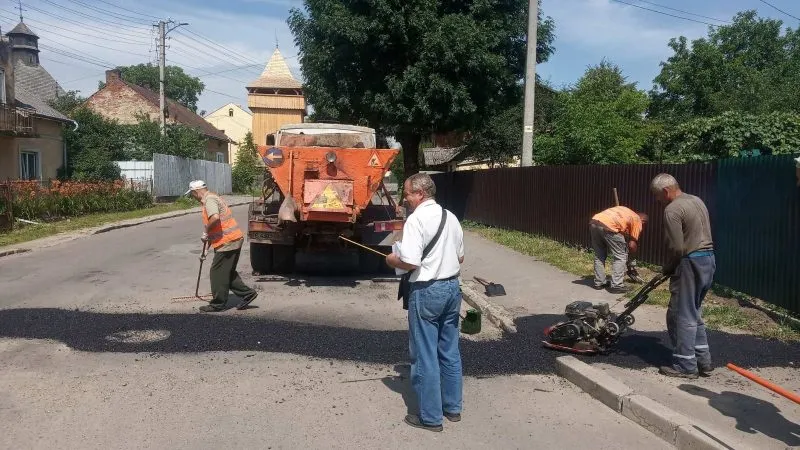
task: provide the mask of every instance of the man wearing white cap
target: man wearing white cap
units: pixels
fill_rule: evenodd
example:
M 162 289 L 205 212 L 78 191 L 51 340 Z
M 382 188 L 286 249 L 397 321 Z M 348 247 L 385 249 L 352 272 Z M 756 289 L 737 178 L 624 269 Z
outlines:
M 236 309 L 243 309 L 257 297 L 257 291 L 244 284 L 236 269 L 240 255 L 244 237 L 236 222 L 230 209 L 221 197 L 209 191 L 204 181 L 196 180 L 191 182 L 186 193 L 202 203 L 202 213 L 204 225 L 204 231 L 201 240 L 215 249 L 215 255 L 210 268 L 210 280 L 213 299 L 210 303 L 199 308 L 202 312 L 215 312 L 222 311 L 226 305 L 230 290 L 243 300 Z

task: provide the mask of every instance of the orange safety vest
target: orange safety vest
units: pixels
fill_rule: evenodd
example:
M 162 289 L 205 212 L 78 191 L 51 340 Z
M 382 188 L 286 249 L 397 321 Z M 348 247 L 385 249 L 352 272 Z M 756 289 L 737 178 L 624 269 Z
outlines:
M 243 234 L 239 228 L 237 222 L 233 217 L 232 212 L 225 202 L 219 196 L 209 193 L 206 197 L 206 202 L 209 196 L 216 199 L 220 205 L 219 220 L 214 226 L 209 229 L 208 234 L 208 240 L 213 248 L 217 249 L 226 244 L 243 238 Z M 204 224 L 208 227 L 209 218 L 204 201 L 202 209 L 202 213 Z

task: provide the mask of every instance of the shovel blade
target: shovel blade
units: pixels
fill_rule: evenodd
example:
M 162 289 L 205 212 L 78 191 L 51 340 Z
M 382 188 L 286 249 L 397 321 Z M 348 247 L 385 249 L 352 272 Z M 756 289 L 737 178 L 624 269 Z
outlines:
M 489 297 L 500 296 L 505 296 L 506 292 L 503 286 L 499 284 L 490 283 L 486 288 L 485 294 Z

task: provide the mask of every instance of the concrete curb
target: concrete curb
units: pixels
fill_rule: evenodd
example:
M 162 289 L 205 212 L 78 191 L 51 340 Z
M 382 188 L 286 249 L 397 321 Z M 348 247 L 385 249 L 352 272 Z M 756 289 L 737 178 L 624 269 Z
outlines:
M 114 230 L 132 227 L 148 223 L 199 213 L 202 209 L 197 207 L 189 209 L 176 211 L 134 219 L 106 224 L 98 227 L 84 229 L 58 234 L 44 238 L 24 243 L 25 247 L 16 247 L 0 248 L 0 257 L 9 256 L 14 254 L 25 253 L 49 247 L 74 240 L 84 237 L 103 233 Z M 251 201 L 241 201 L 237 202 L 229 203 L 230 207 L 240 206 L 249 204 Z
M 462 295 L 466 302 L 476 309 L 480 310 L 482 315 L 489 319 L 492 324 L 507 333 L 518 333 L 513 318 L 513 316 L 500 306 L 489 302 L 485 295 L 474 289 L 469 282 L 460 282 Z
M 679 449 L 704 450 L 728 450 L 735 448 L 724 443 L 725 436 L 715 431 L 695 425 L 690 418 L 674 411 L 648 397 L 635 393 L 631 388 L 598 369 L 594 368 L 572 356 L 556 357 L 556 370 L 558 374 L 574 384 L 602 403 Z

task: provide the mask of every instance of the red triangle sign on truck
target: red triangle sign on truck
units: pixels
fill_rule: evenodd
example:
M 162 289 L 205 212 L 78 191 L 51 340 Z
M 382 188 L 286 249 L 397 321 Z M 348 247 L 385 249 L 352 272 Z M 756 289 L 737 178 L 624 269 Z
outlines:
M 379 158 L 378 157 L 377 153 L 373 152 L 371 157 L 368 163 L 368 166 L 373 167 L 382 167 L 382 165 Z

